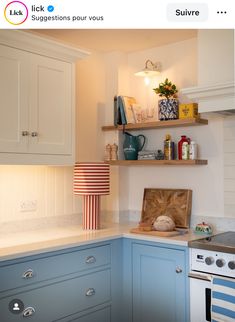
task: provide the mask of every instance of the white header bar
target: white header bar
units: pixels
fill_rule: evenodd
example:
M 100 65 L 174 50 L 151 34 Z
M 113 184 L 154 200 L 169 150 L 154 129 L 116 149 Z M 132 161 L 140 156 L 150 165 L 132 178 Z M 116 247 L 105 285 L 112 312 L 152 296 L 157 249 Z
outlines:
M 235 24 L 235 0 L 227 0 L 188 1 L 160 0 L 92 0 L 21 0 L 1 0 L 0 5 L 0 28 L 3 29 L 103 29 L 140 29 L 173 28 L 212 28 L 216 29 L 227 28 L 234 28 Z

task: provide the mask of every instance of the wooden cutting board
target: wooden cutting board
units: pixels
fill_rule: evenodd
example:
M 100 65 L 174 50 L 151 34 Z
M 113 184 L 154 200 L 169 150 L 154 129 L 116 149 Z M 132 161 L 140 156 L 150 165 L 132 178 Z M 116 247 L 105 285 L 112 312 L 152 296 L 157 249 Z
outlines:
M 192 190 L 186 189 L 161 189 L 159 188 L 155 189 L 149 188 L 145 188 L 144 191 L 142 211 L 141 218 L 141 222 L 151 226 L 158 216 L 165 215 L 170 216 L 174 221 L 177 228 L 189 228 L 190 218 L 191 214 L 192 198 Z
M 129 231 L 132 233 L 147 235 L 153 236 L 166 237 L 171 237 L 175 236 L 180 235 L 180 232 L 176 230 L 172 231 L 165 232 L 159 231 L 153 231 L 155 230 L 147 231 L 141 230 L 141 229 L 137 227 L 138 228 L 134 228 Z

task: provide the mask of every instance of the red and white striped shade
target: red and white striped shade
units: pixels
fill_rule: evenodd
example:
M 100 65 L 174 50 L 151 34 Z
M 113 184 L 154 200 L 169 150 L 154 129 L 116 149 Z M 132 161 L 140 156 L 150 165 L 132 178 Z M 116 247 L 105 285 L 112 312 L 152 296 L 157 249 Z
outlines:
M 81 195 L 108 195 L 110 191 L 110 168 L 109 164 L 102 162 L 86 162 L 82 163 L 76 163 L 74 169 L 74 194 Z
M 74 169 L 74 194 L 81 195 L 83 196 L 83 228 L 91 230 L 98 229 L 100 228 L 100 195 L 108 195 L 110 191 L 109 185 L 110 169 L 109 164 L 102 162 L 86 162 L 84 163 L 76 163 Z

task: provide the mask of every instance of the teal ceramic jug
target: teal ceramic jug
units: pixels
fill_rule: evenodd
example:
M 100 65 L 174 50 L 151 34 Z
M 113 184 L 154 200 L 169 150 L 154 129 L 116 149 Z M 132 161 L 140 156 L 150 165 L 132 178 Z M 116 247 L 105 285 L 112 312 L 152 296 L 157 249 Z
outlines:
M 123 149 L 124 155 L 126 160 L 137 160 L 138 158 L 138 152 L 142 150 L 144 146 L 146 140 L 145 136 L 141 134 L 137 136 L 131 135 L 130 133 L 126 132 L 124 132 L 125 137 L 123 145 Z

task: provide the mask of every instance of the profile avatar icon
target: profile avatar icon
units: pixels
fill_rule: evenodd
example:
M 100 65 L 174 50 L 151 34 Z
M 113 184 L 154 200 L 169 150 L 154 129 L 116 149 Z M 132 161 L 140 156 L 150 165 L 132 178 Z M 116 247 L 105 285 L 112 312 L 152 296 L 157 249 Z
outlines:
M 16 299 L 12 299 L 9 303 L 8 307 L 10 312 L 14 314 L 20 314 L 24 309 L 24 304 L 20 299 L 14 298 Z
M 13 311 L 19 311 L 20 310 L 19 305 L 17 302 L 15 303 L 14 303 L 13 307 Z

